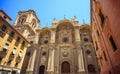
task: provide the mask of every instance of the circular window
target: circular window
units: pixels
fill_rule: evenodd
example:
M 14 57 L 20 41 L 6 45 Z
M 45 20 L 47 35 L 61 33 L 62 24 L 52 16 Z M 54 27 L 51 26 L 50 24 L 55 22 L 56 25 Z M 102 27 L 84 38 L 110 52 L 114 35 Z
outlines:
M 84 38 L 84 41 L 87 42 L 88 42 L 88 38 Z
M 30 56 L 30 52 L 26 52 L 28 53 L 25 55 Z
M 42 55 L 45 56 L 46 54 L 46 52 L 43 52 Z
M 67 42 L 69 41 L 67 37 L 65 37 L 61 40 L 66 43 Z
M 44 44 L 47 44 L 48 42 L 48 40 L 46 40 L 45 39 Z
M 89 54 L 91 53 L 90 50 L 87 50 L 86 53 Z

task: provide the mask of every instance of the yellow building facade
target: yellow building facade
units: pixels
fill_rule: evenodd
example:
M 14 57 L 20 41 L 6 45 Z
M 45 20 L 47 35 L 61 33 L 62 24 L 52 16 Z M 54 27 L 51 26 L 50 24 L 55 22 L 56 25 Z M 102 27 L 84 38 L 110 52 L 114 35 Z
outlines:
M 2 73 L 3 74 L 15 74 L 20 73 L 21 68 L 23 63 L 24 58 L 27 48 L 27 47 L 29 43 L 16 29 L 15 31 L 15 28 L 9 24 L 9 21 L 12 19 L 2 10 L 0 10 L 0 74 Z

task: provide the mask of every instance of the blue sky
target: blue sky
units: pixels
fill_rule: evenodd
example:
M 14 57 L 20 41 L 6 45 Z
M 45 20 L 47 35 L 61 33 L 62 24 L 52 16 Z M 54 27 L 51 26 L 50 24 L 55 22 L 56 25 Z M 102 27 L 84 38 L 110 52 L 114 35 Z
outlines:
M 35 11 L 36 13 L 36 14 L 40 20 L 40 24 L 42 28 L 43 27 L 48 23 L 49 26 L 51 26 L 52 21 L 55 16 L 57 20 L 60 20 L 64 18 L 64 14 L 66 18 L 69 19 L 74 18 L 72 17 L 77 16 L 78 19 L 80 24 L 84 23 L 83 22 L 83 18 L 88 25 L 90 22 L 90 0 L 0 0 L 0 9 L 3 9 L 12 19 L 13 20 L 9 23 L 13 24 L 17 16 L 19 11 L 25 11 L 31 9 Z

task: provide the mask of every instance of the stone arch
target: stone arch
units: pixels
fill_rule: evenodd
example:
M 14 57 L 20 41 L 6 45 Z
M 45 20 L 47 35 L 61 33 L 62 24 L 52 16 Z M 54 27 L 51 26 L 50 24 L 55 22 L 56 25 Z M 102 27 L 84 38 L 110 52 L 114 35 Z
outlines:
M 72 21 L 65 19 L 64 20 L 60 20 L 57 25 L 57 28 L 60 24 L 61 23 L 68 22 L 72 25 L 73 25 Z
M 79 28 L 80 35 L 83 34 L 89 33 L 90 35 L 91 30 L 89 25 L 84 25 L 80 26 L 80 30 Z
M 81 27 L 80 25 L 80 30 L 86 30 L 90 31 L 90 26 L 88 25 L 82 25 Z
M 43 65 L 42 64 L 39 68 L 39 74 L 44 74 L 45 72 L 45 66 Z
M 90 26 L 88 25 L 84 25 L 80 26 L 80 30 L 79 28 L 80 32 L 81 33 L 90 33 L 91 31 Z
M 93 73 L 95 73 L 95 69 L 94 65 L 90 64 L 88 66 L 88 72 Z
M 91 36 L 91 30 L 89 25 L 83 25 L 81 26 L 80 27 L 79 31 L 80 35 L 80 39 L 84 42 L 85 42 L 92 41 Z M 86 41 L 86 40 L 87 40 L 88 41 Z
M 47 28 L 45 28 L 41 30 L 39 37 L 39 44 L 41 45 L 50 43 L 51 37 L 51 31 Z
M 32 19 L 31 24 L 31 25 L 34 29 L 37 25 L 37 23 L 35 19 Z
M 61 69 L 61 73 L 70 73 L 70 63 L 66 61 L 65 60 L 62 64 Z
M 18 24 L 24 24 L 26 22 L 27 16 L 28 15 L 24 15 L 20 16 L 18 20 Z
M 58 24 L 56 28 L 56 43 L 71 43 L 74 42 L 74 27 L 73 27 L 73 24 L 69 21 L 68 20 L 65 20 L 65 21 L 61 21 Z M 65 39 L 65 40 L 64 40 Z M 64 41 L 65 41 L 65 42 Z M 66 42 L 67 41 L 67 42 Z

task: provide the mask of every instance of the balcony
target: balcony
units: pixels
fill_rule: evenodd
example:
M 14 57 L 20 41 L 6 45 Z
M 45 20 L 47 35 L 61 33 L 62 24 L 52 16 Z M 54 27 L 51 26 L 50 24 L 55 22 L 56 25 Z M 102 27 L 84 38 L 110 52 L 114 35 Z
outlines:
M 0 37 L 2 37 L 2 39 L 5 35 L 7 33 L 0 30 Z
M 0 57 L 2 58 L 6 56 L 7 52 L 6 51 L 8 50 L 4 49 L 2 50 L 4 51 L 0 51 Z
M 21 48 L 23 51 L 25 46 L 23 45 L 22 45 Z
M 16 41 L 15 46 L 18 46 L 19 44 L 19 42 L 17 42 Z
M 16 56 L 16 62 L 19 63 L 22 59 L 22 58 L 18 56 L 17 58 Z
M 12 60 L 13 60 L 14 56 L 13 54 L 10 54 L 9 59 Z
M 19 63 L 22 59 L 22 53 L 21 50 L 16 58 L 16 62 Z
M 8 40 L 10 43 L 13 39 L 13 37 L 9 37 Z

